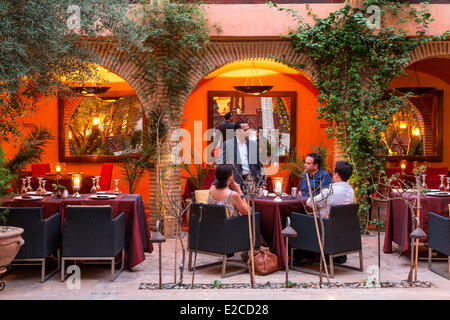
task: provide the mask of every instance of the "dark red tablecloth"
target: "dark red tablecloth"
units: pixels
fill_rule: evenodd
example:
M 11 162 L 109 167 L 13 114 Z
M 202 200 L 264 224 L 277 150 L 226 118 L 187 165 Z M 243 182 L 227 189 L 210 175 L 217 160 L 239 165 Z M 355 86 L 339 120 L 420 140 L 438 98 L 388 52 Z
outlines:
M 286 258 L 285 245 L 284 238 L 281 237 L 281 232 L 286 224 L 286 217 L 288 217 L 291 212 L 304 212 L 303 204 L 306 204 L 307 197 L 301 197 L 293 198 L 289 197 L 280 202 L 276 202 L 271 199 L 261 198 L 255 199 L 255 211 L 260 213 L 260 232 L 262 236 L 269 244 L 271 252 L 275 253 L 278 257 L 279 266 L 280 270 L 285 268 Z
M 119 195 L 116 199 L 106 200 L 98 200 L 90 199 L 89 196 L 84 194 L 81 198 L 73 198 L 59 199 L 52 197 L 45 198 L 41 201 L 29 201 L 13 200 L 3 204 L 10 207 L 41 207 L 44 219 L 52 215 L 57 212 L 61 212 L 61 224 L 64 213 L 64 208 L 68 205 L 111 205 L 113 217 L 118 216 L 121 212 L 125 212 L 126 244 L 125 266 L 129 270 L 145 260 L 144 252 L 152 253 L 153 247 L 150 241 L 150 232 L 145 214 L 144 204 L 140 194 L 133 194 Z
M 410 240 L 409 235 L 412 229 L 411 213 L 404 201 L 399 199 L 394 199 L 389 202 L 388 214 L 386 226 L 384 246 L 383 250 L 386 253 L 392 253 L 392 241 L 399 245 L 402 254 L 409 250 L 410 244 Z M 422 229 L 428 234 L 428 217 L 430 211 L 448 218 L 449 214 L 448 204 L 450 203 L 450 197 L 439 197 L 425 196 L 421 198 L 421 207 L 420 224 Z

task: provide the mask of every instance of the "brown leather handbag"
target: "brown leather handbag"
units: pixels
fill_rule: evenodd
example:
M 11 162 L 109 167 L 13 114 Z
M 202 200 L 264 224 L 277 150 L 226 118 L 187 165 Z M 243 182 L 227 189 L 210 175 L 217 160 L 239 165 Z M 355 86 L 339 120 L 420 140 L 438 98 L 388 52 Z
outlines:
M 258 249 L 253 252 L 254 259 L 255 273 L 258 275 L 265 275 L 269 274 L 278 270 L 278 257 L 274 254 L 269 251 L 269 249 L 263 248 Z M 249 268 L 251 263 L 251 259 L 248 259 Z

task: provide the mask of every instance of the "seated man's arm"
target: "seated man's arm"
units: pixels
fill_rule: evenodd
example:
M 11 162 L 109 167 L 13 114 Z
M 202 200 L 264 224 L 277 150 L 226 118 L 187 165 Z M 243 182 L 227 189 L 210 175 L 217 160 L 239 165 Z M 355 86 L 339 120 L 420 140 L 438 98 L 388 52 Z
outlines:
M 329 189 L 322 189 L 320 193 L 316 196 L 314 197 L 314 201 L 318 210 L 326 205 L 326 201 L 325 200 L 327 199 L 329 191 Z M 307 206 L 311 208 L 313 208 L 312 200 L 310 196 L 307 201 Z

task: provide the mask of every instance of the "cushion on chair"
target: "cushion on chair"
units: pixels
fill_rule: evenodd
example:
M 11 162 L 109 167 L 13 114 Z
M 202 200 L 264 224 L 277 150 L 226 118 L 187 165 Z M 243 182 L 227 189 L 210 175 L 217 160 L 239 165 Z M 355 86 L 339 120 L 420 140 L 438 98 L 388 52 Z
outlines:
M 111 164 L 103 164 L 101 170 L 99 184 L 102 191 L 110 190 L 111 179 L 112 175 L 113 165 Z
M 49 163 L 46 163 L 42 164 L 32 164 L 32 176 L 42 176 L 45 174 L 50 172 L 51 171 Z
M 207 190 L 195 190 L 195 202 L 200 203 L 204 203 L 206 204 L 208 200 L 209 194 L 209 189 L 205 189 Z

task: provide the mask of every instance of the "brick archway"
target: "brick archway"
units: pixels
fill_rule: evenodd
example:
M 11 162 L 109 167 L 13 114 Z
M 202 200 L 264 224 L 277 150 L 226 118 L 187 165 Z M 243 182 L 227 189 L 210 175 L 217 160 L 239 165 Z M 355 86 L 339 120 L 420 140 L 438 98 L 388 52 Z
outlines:
M 413 51 L 410 55 L 410 61 L 406 67 L 415 63 L 419 61 L 431 58 L 450 58 L 450 41 L 429 41 L 431 42 L 426 42 L 422 44 Z

